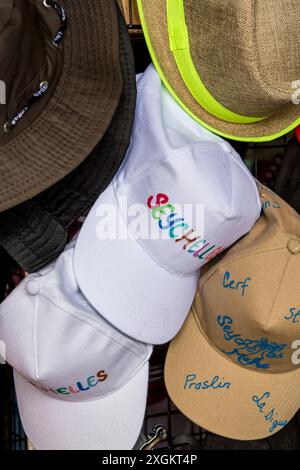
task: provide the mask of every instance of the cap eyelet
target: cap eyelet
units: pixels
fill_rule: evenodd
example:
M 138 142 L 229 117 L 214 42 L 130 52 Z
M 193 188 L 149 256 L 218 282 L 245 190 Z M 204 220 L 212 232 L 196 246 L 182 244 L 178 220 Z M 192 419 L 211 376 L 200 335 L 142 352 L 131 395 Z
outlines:
M 9 124 L 11 124 L 7 121 L 4 125 L 3 128 L 5 133 L 9 133 L 11 129 L 10 130 Z
M 50 8 L 51 6 L 48 2 L 48 0 L 43 0 L 43 3 L 46 8 Z
M 45 90 L 47 90 L 49 86 L 49 82 L 47 81 L 42 81 L 40 84 L 40 88 L 45 88 Z

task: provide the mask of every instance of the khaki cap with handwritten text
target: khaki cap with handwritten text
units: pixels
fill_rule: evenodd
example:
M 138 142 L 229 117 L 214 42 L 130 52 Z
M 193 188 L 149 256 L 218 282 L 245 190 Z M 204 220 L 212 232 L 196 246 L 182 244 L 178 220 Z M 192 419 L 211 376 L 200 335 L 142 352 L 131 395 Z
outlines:
M 300 407 L 300 217 L 290 206 L 268 189 L 259 184 L 263 210 L 260 218 L 249 234 L 245 236 L 228 251 L 219 262 L 215 263 L 201 278 L 194 304 L 182 329 L 170 345 L 165 366 L 165 380 L 169 395 L 179 409 L 195 423 L 214 433 L 230 438 L 248 440 L 268 437 L 283 428 Z

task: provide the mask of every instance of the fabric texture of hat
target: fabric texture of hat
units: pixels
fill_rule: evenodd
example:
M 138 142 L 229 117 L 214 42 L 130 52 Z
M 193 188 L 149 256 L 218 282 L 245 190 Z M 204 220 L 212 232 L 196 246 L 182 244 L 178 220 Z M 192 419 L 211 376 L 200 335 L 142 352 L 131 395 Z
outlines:
M 298 22 L 300 11 L 300 4 L 294 0 L 272 0 L 265 2 L 257 2 L 252 0 L 148 0 L 137 0 L 142 24 L 149 50 L 156 68 L 165 84 L 184 109 L 207 128 L 223 136 L 237 140 L 254 141 L 268 141 L 284 135 L 300 124 L 299 91 L 300 61 L 300 34 Z
M 195 423 L 216 434 L 239 440 L 250 440 L 268 437 L 283 428 L 300 407 L 300 340 L 299 336 L 300 302 L 299 284 L 300 272 L 300 217 L 287 203 L 266 188 L 260 185 L 263 213 L 253 229 L 226 253 L 219 262 L 210 268 L 200 280 L 199 287 L 190 313 L 181 331 L 170 345 L 165 365 L 165 381 L 169 395 L 178 408 Z
M 122 16 L 119 11 L 120 57 L 120 61 L 123 80 L 123 89 L 119 105 L 108 129 L 104 136 L 84 162 L 54 186 L 28 201 L 0 214 L 0 243 L 14 260 L 26 271 L 31 273 L 38 270 L 53 261 L 63 250 L 67 242 L 67 230 L 71 224 L 89 208 L 91 207 L 99 195 L 109 184 L 117 171 L 125 156 L 130 140 L 135 108 L 136 94 L 136 83 L 134 62 L 132 50 L 126 26 Z
M 36 449 L 47 450 L 85 450 L 132 449 L 138 438 L 144 418 L 148 384 L 148 362 L 153 347 L 132 340 L 113 328 L 90 306 L 79 290 L 74 277 L 73 266 L 73 241 L 54 264 L 25 279 L 0 306 L 0 338 L 6 348 L 6 360 L 13 367 L 18 405 L 25 432 Z
M 51 0 L 18 0 L 8 0 L 1 3 L 0 26 L 0 78 L 6 88 L 6 100 L 0 106 L 0 212 L 6 210 L 34 197 L 60 180 L 72 171 L 90 154 L 106 131 L 117 108 L 122 90 L 118 26 L 117 6 L 114 0 L 62 0 L 58 2 Z
M 168 341 L 178 332 L 191 306 L 195 293 L 201 267 L 250 230 L 260 214 L 260 202 L 255 182 L 239 156 L 228 143 L 203 128 L 182 110 L 162 84 L 152 64 L 138 80 L 137 107 L 131 142 L 125 161 L 112 183 L 97 201 L 88 216 L 79 234 L 74 257 L 75 274 L 81 290 L 96 310 L 125 334 L 151 344 L 160 344 Z

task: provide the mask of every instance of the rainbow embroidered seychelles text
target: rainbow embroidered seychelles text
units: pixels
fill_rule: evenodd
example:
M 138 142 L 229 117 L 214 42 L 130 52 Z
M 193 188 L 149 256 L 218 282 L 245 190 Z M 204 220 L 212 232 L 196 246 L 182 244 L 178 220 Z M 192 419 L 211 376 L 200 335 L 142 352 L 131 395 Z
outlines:
M 155 196 L 151 195 L 147 201 L 147 205 L 151 212 L 152 218 L 157 221 L 160 229 L 169 231 L 169 237 L 177 243 L 184 241 L 185 243 L 182 248 L 195 257 L 201 260 L 209 261 L 211 260 L 225 249 L 225 247 L 213 245 L 200 236 L 197 236 L 193 228 L 190 227 L 183 217 L 178 216 L 173 205 L 169 203 L 169 197 L 161 192 L 156 195 L 156 199 L 155 206 L 152 202 Z M 187 230 L 182 236 L 175 232 L 179 230 Z M 166 220 L 162 221 L 164 216 Z
M 90 376 L 84 381 L 78 381 L 74 384 L 67 386 L 62 386 L 56 389 L 48 388 L 40 384 L 37 384 L 33 382 L 30 382 L 32 385 L 47 393 L 61 394 L 66 395 L 72 395 L 80 393 L 87 391 L 96 386 L 100 383 L 105 381 L 107 379 L 108 375 L 104 370 L 100 370 L 97 374 Z

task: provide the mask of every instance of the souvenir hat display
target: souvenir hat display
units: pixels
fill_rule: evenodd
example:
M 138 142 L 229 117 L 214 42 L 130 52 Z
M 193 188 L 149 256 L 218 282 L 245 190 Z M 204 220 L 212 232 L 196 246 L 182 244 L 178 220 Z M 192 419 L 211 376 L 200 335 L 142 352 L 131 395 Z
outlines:
M 251 231 L 236 244 L 200 278 L 199 287 L 190 313 L 181 331 L 170 345 L 165 366 L 165 380 L 169 395 L 182 412 L 194 422 L 216 434 L 239 440 L 259 439 L 270 436 L 282 429 L 299 409 L 300 401 L 300 388 L 299 351 L 299 329 L 300 217 L 289 205 L 261 184 L 260 189 L 263 211 L 260 218 Z
M 0 306 L 0 339 L 5 342 L 7 360 L 14 369 L 14 376 L 19 409 L 25 431 L 35 448 L 43 450 L 102 449 L 133 449 L 141 429 L 145 411 L 148 382 L 148 363 L 153 347 L 133 340 L 117 331 L 98 314 L 83 297 L 75 281 L 73 270 L 73 241 L 54 263 L 41 271 L 26 278 Z
M 0 61 L 1 79 L 6 85 L 6 102 L 0 108 L 0 212 L 4 211 L 29 199 L 47 189 L 72 171 L 90 154 L 106 131 L 117 108 L 122 90 L 117 8 L 115 1 L 99 0 L 87 0 L 31 0 L 7 1 L 1 3 L 0 26 Z
M 250 230 L 260 214 L 261 207 L 256 185 L 252 176 L 231 146 L 202 127 L 183 111 L 162 84 L 152 64 L 138 80 L 137 106 L 131 143 L 124 163 L 108 188 L 100 196 L 88 216 L 80 232 L 75 249 L 74 262 L 75 276 L 84 295 L 97 311 L 122 332 L 138 340 L 153 344 L 160 344 L 169 341 L 179 330 L 191 306 L 195 294 L 201 267 Z M 200 206 L 204 217 L 196 217 L 195 212 Z M 188 204 L 191 211 L 184 210 Z M 134 219 L 137 209 L 139 216 Z
M 107 186 L 117 171 L 125 156 L 130 141 L 136 98 L 136 85 L 134 61 L 132 49 L 124 20 L 120 12 L 118 12 L 119 22 L 119 35 L 120 63 L 123 80 L 123 89 L 119 104 L 107 131 L 103 137 L 99 134 L 100 141 L 85 160 L 73 171 L 52 187 L 30 200 L 0 214 L 0 244 L 18 264 L 26 271 L 31 273 L 45 266 L 54 260 L 63 250 L 67 242 L 67 230 L 71 224 L 88 209 L 92 206 L 99 195 Z M 67 145 L 64 151 L 68 152 Z
M 145 450 L 158 443 L 159 429 L 168 423 L 167 446 L 204 448 L 205 437 L 211 433 L 223 440 L 249 441 L 283 439 L 300 405 L 300 290 L 300 216 L 280 197 L 259 182 L 272 184 L 281 162 L 280 195 L 289 195 L 294 187 L 294 203 L 298 187 L 296 158 L 300 140 L 300 3 L 295 0 L 227 0 L 8 0 L 0 3 L 0 359 L 0 378 L 5 396 L 11 396 L 11 403 L 0 407 L 0 421 L 11 429 L 0 429 L 0 446 L 13 435 L 9 420 L 15 420 L 21 434 L 15 443 L 39 450 Z M 173 416 L 183 430 L 188 424 L 193 432 L 174 436 Z M 278 138 L 276 156 L 264 142 Z M 206 431 L 195 435 L 194 424 Z M 11 390 L 13 376 L 16 394 Z
M 205 127 L 225 137 L 243 141 L 269 141 L 286 134 L 300 124 L 299 97 L 300 56 L 300 32 L 298 22 L 300 11 L 300 3 L 293 0 L 275 0 L 257 2 L 253 0 L 229 0 L 225 2 L 221 0 L 137 0 L 143 29 L 151 56 L 157 70 L 165 84 L 182 107 Z

